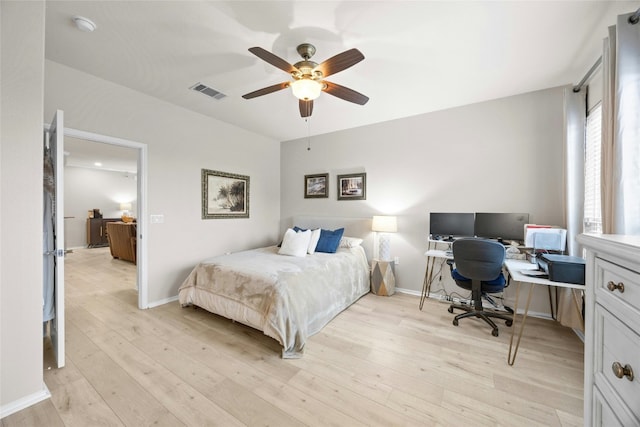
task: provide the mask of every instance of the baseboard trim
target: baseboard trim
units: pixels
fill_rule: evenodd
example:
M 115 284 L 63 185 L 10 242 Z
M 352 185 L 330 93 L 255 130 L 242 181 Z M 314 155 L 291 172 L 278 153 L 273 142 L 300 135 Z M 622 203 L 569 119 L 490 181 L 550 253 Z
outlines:
M 407 294 L 415 296 L 421 296 L 421 292 L 420 291 L 410 290 L 412 289 L 400 288 L 397 287 L 395 288 L 396 292 Z
M 585 338 L 584 334 L 581 330 L 574 328 L 571 329 L 574 331 L 574 332 L 583 343 L 585 342 Z
M 178 300 L 178 295 L 172 297 L 161 300 L 155 301 L 148 304 L 147 308 L 152 308 L 174 302 Z
M 0 419 L 5 418 L 5 417 L 45 400 L 51 397 L 51 394 L 45 383 L 43 381 L 41 390 L 37 392 L 14 401 L 8 403 L 4 405 L 0 408 Z

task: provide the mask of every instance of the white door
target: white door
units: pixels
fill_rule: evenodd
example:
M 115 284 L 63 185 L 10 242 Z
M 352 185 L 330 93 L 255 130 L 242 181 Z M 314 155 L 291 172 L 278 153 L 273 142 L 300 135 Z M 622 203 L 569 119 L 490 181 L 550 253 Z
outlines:
M 50 127 L 48 138 L 45 138 L 45 154 L 50 157 L 50 165 L 53 171 L 53 176 L 49 183 L 53 191 L 47 191 L 46 171 L 44 195 L 45 200 L 44 221 L 45 258 L 44 265 L 44 300 L 46 312 L 47 298 L 48 294 L 53 296 L 53 318 L 50 322 L 50 334 L 58 368 L 65 366 L 65 339 L 64 276 L 64 258 L 65 254 L 64 237 L 64 138 L 63 111 L 57 110 Z M 50 203 L 47 202 L 47 197 L 51 197 Z M 49 245 L 47 248 L 47 240 L 49 240 Z

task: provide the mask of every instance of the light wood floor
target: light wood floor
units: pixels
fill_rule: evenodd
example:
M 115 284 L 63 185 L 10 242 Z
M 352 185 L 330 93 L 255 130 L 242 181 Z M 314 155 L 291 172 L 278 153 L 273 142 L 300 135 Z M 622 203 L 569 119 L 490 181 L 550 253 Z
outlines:
M 418 308 L 418 297 L 400 294 L 391 297 L 365 296 L 308 341 L 304 358 L 296 360 L 281 360 L 279 344 L 252 329 L 198 309 L 180 307 L 178 302 L 143 311 L 137 309 L 133 264 L 111 259 L 108 249 L 79 250 L 67 257 L 67 358 L 65 369 L 48 369 L 53 364 L 48 351 L 44 360 L 44 378 L 53 398 L 3 419 L 1 426 L 187 425 L 192 426 L 223 425 L 399 426 L 403 425 L 474 426 L 582 426 L 583 344 L 572 331 L 547 320 L 529 318 L 515 367 L 506 363 L 510 329 L 500 322 L 500 337 L 492 337 L 490 329 L 476 319 L 464 319 L 454 328 L 446 305 L 429 299 L 421 312 Z

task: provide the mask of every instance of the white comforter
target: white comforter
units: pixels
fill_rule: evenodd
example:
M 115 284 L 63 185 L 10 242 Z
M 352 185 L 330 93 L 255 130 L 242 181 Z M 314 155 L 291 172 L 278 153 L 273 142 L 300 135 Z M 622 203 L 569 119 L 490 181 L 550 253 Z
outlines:
M 283 347 L 283 358 L 294 358 L 302 355 L 306 339 L 321 330 L 331 319 L 369 291 L 369 268 L 363 247 L 341 248 L 334 254 L 318 253 L 301 257 L 279 255 L 276 245 L 207 259 L 196 266 L 181 286 L 179 292 L 179 300 L 182 305 L 192 304 L 263 331 L 267 335 L 279 341 Z

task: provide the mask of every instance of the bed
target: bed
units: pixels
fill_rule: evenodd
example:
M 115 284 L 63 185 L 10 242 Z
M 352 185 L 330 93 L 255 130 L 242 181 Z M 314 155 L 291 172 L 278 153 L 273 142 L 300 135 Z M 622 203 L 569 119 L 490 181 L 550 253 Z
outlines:
M 282 358 L 298 358 L 302 356 L 307 339 L 321 330 L 329 321 L 364 295 L 370 291 L 369 268 L 366 252 L 361 243 L 363 239 L 343 237 L 335 253 L 317 252 L 303 256 L 282 255 L 277 245 L 218 256 L 200 262 L 191 272 L 179 289 L 179 300 L 183 307 L 193 305 L 257 329 L 282 344 Z

